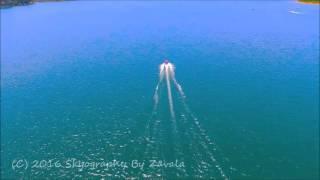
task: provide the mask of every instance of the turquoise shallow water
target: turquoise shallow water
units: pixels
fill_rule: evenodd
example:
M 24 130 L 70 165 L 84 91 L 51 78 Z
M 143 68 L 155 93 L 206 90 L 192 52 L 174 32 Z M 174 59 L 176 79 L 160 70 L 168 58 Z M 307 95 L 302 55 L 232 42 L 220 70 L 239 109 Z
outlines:
M 290 1 L 276 2 L 205 2 L 96 2 L 38 3 L 34 5 L 1 10 L 1 178 L 62 178 L 157 177 L 221 178 L 225 176 L 232 178 L 274 179 L 281 178 L 318 179 L 319 157 L 319 31 L 319 6 L 305 5 Z M 153 112 L 153 97 L 158 78 L 158 67 L 164 58 L 169 58 L 176 67 L 176 76 L 186 95 L 186 103 L 190 110 L 186 109 L 173 84 L 173 101 L 176 118 L 172 119 L 170 115 L 165 84 L 160 86 L 158 108 Z M 114 160 L 128 163 L 128 167 L 90 167 L 88 163 L 109 162 Z M 151 160 L 183 163 L 184 167 L 147 167 Z M 137 168 L 131 164 L 134 160 L 145 163 L 144 169 Z M 67 166 L 72 162 L 87 163 L 87 167 Z

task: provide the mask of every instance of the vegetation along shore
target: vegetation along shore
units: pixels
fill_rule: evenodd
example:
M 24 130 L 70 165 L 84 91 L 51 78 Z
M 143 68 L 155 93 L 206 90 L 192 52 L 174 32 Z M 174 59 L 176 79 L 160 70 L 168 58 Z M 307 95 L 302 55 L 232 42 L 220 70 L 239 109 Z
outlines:
M 306 4 L 315 4 L 320 5 L 320 0 L 298 0 L 298 2 Z

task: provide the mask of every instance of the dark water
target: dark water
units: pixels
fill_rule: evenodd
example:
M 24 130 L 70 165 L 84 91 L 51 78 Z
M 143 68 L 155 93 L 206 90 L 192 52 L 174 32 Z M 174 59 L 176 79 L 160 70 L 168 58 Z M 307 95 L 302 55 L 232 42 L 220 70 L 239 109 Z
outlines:
M 67 179 L 71 178 L 156 177 L 222 178 L 239 179 L 284 178 L 319 179 L 319 83 L 319 6 L 299 4 L 293 1 L 246 1 L 235 3 L 231 1 L 201 2 L 97 2 L 84 2 L 39 3 L 34 5 L 1 10 L 1 175 L 3 179 L 11 178 L 40 179 L 45 177 Z M 153 112 L 153 95 L 158 79 L 158 66 L 165 58 L 169 59 L 176 65 L 176 76 L 186 95 L 187 110 L 173 83 L 172 88 L 175 119 L 171 118 L 168 104 L 166 85 L 160 86 L 158 108 Z M 148 167 L 150 160 L 184 163 L 182 167 Z M 127 168 L 120 165 L 92 167 L 88 164 L 114 161 L 127 163 Z M 143 170 L 132 166 L 132 162 L 146 163 Z M 70 162 L 85 163 L 83 169 Z

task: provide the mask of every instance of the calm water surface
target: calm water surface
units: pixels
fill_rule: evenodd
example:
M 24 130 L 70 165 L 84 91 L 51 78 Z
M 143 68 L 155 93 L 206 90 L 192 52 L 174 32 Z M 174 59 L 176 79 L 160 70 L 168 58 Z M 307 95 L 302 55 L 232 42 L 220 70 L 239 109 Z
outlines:
M 158 177 L 221 178 L 225 176 L 234 179 L 240 178 L 267 179 L 283 178 L 318 179 L 319 157 L 319 31 L 319 6 L 299 4 L 293 1 L 272 2 L 245 1 L 236 3 L 231 1 L 201 2 L 97 2 L 84 2 L 38 3 L 34 5 L 1 9 L 1 174 L 2 178 L 59 178 Z M 153 93 L 158 80 L 158 66 L 166 57 L 176 65 L 176 78 L 184 89 L 190 112 L 183 106 L 183 102 L 176 90 L 173 91 L 173 102 L 176 113 L 175 122 L 170 116 L 165 85 L 160 87 L 159 106 L 153 115 Z M 76 163 L 121 161 L 130 163 L 134 160 L 145 163 L 144 169 L 130 167 L 77 167 L 55 166 L 49 162 L 58 162 L 64 165 L 72 158 Z M 184 163 L 184 167 L 147 167 L 149 160 Z M 11 168 L 19 159 L 29 167 Z M 39 160 L 44 160 L 41 165 L 33 167 Z

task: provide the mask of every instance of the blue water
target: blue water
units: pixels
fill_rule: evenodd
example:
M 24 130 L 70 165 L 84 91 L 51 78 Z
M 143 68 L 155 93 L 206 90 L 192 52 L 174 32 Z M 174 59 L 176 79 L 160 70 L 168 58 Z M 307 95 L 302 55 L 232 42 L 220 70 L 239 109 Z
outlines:
M 289 179 L 319 179 L 319 6 L 300 4 L 293 1 L 242 1 L 236 3 L 232 1 L 170 2 L 124 2 L 81 1 L 79 2 L 37 3 L 33 5 L 1 9 L 1 179 L 18 178 L 30 179 L 57 178 L 63 179 L 78 178 L 142 177 L 187 178 L 223 178 L 222 171 L 229 179 Z M 158 81 L 158 66 L 167 57 L 176 67 L 176 78 L 183 87 L 190 112 L 186 110 L 177 91 L 173 89 L 173 101 L 176 114 L 175 123 L 170 115 L 165 84 L 160 89 L 159 104 L 156 115 L 152 115 L 154 91 Z M 99 162 L 116 160 L 126 162 L 155 160 L 184 162 L 184 167 L 162 168 L 110 168 L 48 167 L 49 161 L 64 163 L 72 157 L 82 162 Z M 43 167 L 30 167 L 34 163 L 43 160 Z M 22 159 L 20 168 L 14 165 Z M 25 168 L 26 161 L 30 165 Z

